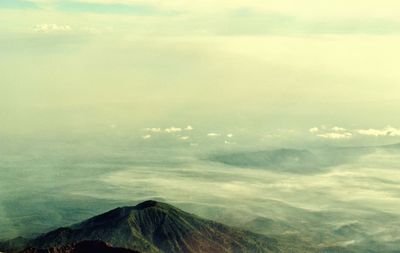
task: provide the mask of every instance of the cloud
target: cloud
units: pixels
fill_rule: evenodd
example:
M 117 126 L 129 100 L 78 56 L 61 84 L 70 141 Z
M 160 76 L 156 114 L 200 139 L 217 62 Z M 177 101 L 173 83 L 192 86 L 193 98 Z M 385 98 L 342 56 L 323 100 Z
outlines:
M 336 132 L 342 132 L 347 130 L 345 128 L 334 126 L 336 127 L 332 127 L 331 129 Z
M 148 135 L 144 135 L 143 138 L 144 139 L 149 139 L 153 136 L 149 134 Z
M 387 132 L 383 130 L 371 129 L 361 129 L 357 131 L 358 133 L 362 135 L 375 136 L 386 136 Z
M 342 139 L 347 139 L 351 138 L 355 135 L 371 136 L 376 137 L 385 137 L 383 136 L 393 137 L 400 136 L 400 128 L 396 128 L 389 125 L 381 129 L 368 128 L 364 129 L 348 129 L 341 127 L 335 126 L 330 128 L 325 126 L 309 128 L 309 132 L 316 135 L 318 137 L 326 139 L 331 139 L 335 140 Z
M 189 125 L 188 126 L 184 128 L 171 126 L 172 127 L 165 128 L 163 131 L 163 129 L 158 127 L 146 128 L 144 130 L 149 132 L 158 133 L 165 131 L 163 132 L 168 133 L 176 133 L 181 132 L 185 130 L 186 131 L 192 131 L 193 129 L 193 127 Z
M 167 128 L 165 130 L 166 133 L 172 133 L 181 132 L 182 130 L 182 128 L 172 127 L 174 126 Z
M 146 128 L 145 130 L 147 131 L 156 133 L 157 132 L 161 132 L 162 131 L 161 128 Z
M 381 129 L 371 129 L 373 128 L 367 129 L 361 129 L 357 130 L 357 133 L 361 135 L 372 136 L 378 137 L 381 136 L 389 136 L 393 137 L 396 136 L 400 136 L 400 129 L 392 127 L 393 126 L 386 126 L 385 128 Z
M 335 140 L 344 139 L 348 139 L 352 137 L 353 135 L 352 133 L 348 132 L 341 133 L 333 132 L 327 132 L 329 133 L 319 134 L 317 136 L 322 138 Z
M 228 139 L 229 138 L 232 138 L 233 136 L 233 134 L 227 134 Z
M 46 24 L 39 24 L 35 26 L 33 30 L 36 32 L 45 33 L 62 32 L 68 32 L 72 30 L 72 28 L 68 25 L 47 24 Z
M 234 142 L 230 142 L 232 141 L 225 140 L 224 143 L 228 145 L 235 144 L 237 143 Z
M 212 137 L 217 137 L 221 136 L 221 134 L 217 133 L 208 133 L 207 136 Z
M 191 137 L 187 136 L 183 136 L 179 138 L 182 140 L 187 140 Z

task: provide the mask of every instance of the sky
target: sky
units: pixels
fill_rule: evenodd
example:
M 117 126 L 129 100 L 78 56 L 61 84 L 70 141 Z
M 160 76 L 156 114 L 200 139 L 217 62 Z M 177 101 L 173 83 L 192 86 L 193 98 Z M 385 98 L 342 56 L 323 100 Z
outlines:
M 126 132 L 133 131 L 140 137 L 149 135 L 139 129 L 155 127 L 161 128 L 193 126 L 208 133 L 219 131 L 244 130 L 266 135 L 273 130 L 277 132 L 287 129 L 310 135 L 318 139 L 347 140 L 357 135 L 389 138 L 399 136 L 400 119 L 397 115 L 400 107 L 400 72 L 396 69 L 400 62 L 400 19 L 398 15 L 399 2 L 392 0 L 330 0 L 269 1 L 265 0 L 233 1 L 193 1 L 81 0 L 1 0 L 0 5 L 0 133 L 7 135 L 74 132 L 99 132 L 118 127 Z

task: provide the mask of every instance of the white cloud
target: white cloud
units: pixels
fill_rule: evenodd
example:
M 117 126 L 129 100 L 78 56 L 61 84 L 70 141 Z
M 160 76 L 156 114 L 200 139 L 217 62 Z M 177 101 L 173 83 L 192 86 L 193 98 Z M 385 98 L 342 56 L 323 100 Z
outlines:
M 351 132 L 346 130 L 345 128 L 336 126 L 332 127 L 331 128 L 324 125 L 319 126 L 321 127 L 313 127 L 309 129 L 310 134 L 315 134 L 316 136 L 321 138 L 335 140 L 344 139 L 348 139 L 352 137 L 353 135 Z
M 153 136 L 151 135 L 147 135 L 143 136 L 143 139 L 149 139 Z
M 207 136 L 212 137 L 217 137 L 221 136 L 221 134 L 217 133 L 208 133 Z
M 365 129 L 348 129 L 341 127 L 336 126 L 329 128 L 325 126 L 309 128 L 309 132 L 319 137 L 327 139 L 348 139 L 352 137 L 356 134 L 368 136 L 381 137 L 386 136 L 393 137 L 400 136 L 400 128 L 396 128 L 389 125 L 381 129 L 375 129 L 371 128 Z
M 346 131 L 346 129 L 341 127 L 335 126 L 331 128 L 333 132 L 334 131 L 337 132 L 341 132 Z
M 358 133 L 362 135 L 375 136 L 384 136 L 386 135 L 386 131 L 382 130 L 372 129 L 361 129 L 357 131 Z
M 342 139 L 348 139 L 352 137 L 352 133 L 347 132 L 341 133 L 333 132 L 329 132 L 327 133 L 321 134 L 317 135 L 317 136 L 322 138 L 335 140 Z
M 70 26 L 68 25 L 47 24 L 46 24 L 39 24 L 35 26 L 33 30 L 36 32 L 46 33 L 61 32 L 67 32 L 72 30 Z
M 145 130 L 147 131 L 156 133 L 157 132 L 161 132 L 161 128 L 146 128 Z
M 183 136 L 179 138 L 182 140 L 187 140 L 191 137 L 187 136 Z
M 181 132 L 182 130 L 182 128 L 170 127 L 171 128 L 166 128 L 165 131 L 167 133 L 172 133 Z
M 193 130 L 193 127 L 190 125 L 189 125 L 183 130 L 189 131 Z
M 381 129 L 361 129 L 357 130 L 357 133 L 361 135 L 374 136 L 376 137 L 381 136 L 389 136 L 393 137 L 396 136 L 400 136 L 400 129 L 392 127 L 393 126 L 386 126 L 385 128 Z
M 229 138 L 232 138 L 233 136 L 233 134 L 227 134 L 228 139 Z
M 231 142 L 227 140 L 225 140 L 224 143 L 228 145 L 235 144 L 237 144 L 235 142 Z

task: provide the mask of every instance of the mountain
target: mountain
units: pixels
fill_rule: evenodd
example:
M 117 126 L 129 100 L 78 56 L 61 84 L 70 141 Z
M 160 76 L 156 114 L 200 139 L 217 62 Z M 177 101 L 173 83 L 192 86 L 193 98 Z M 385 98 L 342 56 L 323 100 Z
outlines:
M 272 169 L 286 171 L 297 172 L 301 169 L 306 170 L 314 170 L 324 166 L 324 163 L 316 156 L 308 150 L 302 149 L 274 149 L 276 150 L 271 150 L 247 152 L 242 152 L 226 154 L 221 154 L 210 156 L 209 160 L 233 166 Z
M 229 253 L 247 253 L 281 252 L 275 239 L 262 235 L 231 227 L 193 215 L 167 204 L 154 201 L 146 201 L 132 207 L 120 207 L 69 227 L 63 227 L 42 235 L 26 243 L 25 247 L 40 249 L 57 248 L 68 245 L 72 245 L 84 241 L 102 241 L 113 246 L 138 251 L 144 253 Z M 18 252 L 20 248 L 14 248 L 8 252 Z
M 400 148 L 400 143 L 394 143 L 396 144 L 391 144 L 383 146 L 379 146 L 382 148 L 395 150 L 399 150 Z
M 140 252 L 130 250 L 128 249 L 111 247 L 111 246 L 101 241 L 84 241 L 68 245 L 45 249 L 27 248 L 20 253 L 92 253 L 90 252 L 97 253 L 138 253 Z
M 305 149 L 289 149 L 285 148 L 268 150 L 252 151 L 244 151 L 233 153 L 227 153 L 208 155 L 207 160 L 220 163 L 231 166 L 246 168 L 253 168 L 302 174 L 323 172 L 330 167 L 348 163 L 356 160 L 363 155 L 369 154 L 375 151 L 377 148 L 369 147 L 325 147 L 323 148 L 315 148 L 311 150 Z M 396 145 L 392 145 L 391 148 L 400 147 Z

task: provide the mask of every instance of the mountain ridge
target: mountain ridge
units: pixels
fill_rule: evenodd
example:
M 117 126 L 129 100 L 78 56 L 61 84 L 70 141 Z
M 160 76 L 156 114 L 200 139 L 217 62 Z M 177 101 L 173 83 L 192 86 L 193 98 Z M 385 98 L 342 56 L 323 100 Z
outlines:
M 47 249 L 76 244 L 82 241 L 100 241 L 116 247 L 138 251 L 144 253 L 208 253 L 212 252 L 225 253 L 237 252 L 248 253 L 281 252 L 277 240 L 266 236 L 226 225 L 199 217 L 181 210 L 165 203 L 149 200 L 134 206 L 119 207 L 68 227 L 62 227 L 41 235 L 25 244 L 24 248 Z M 9 252 L 20 252 L 22 247 L 9 250 Z

